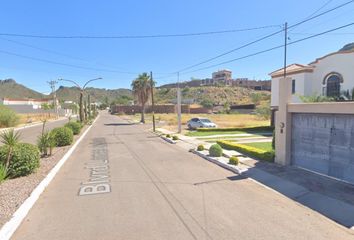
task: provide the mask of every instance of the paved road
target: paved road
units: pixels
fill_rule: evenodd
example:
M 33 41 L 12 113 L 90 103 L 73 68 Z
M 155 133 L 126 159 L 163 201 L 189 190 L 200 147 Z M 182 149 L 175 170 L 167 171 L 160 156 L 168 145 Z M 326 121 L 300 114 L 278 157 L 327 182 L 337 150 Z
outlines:
M 41 124 L 39 125 L 31 126 L 21 129 L 20 129 L 15 132 L 20 132 L 21 136 L 20 137 L 20 141 L 23 142 L 29 143 L 36 144 L 38 136 L 41 134 L 42 130 L 42 126 Z M 46 123 L 45 130 L 48 131 L 56 127 L 58 127 L 62 126 L 69 121 L 66 118 L 64 119 L 57 120 L 55 121 L 51 121 Z M 1 146 L 1 142 L 0 144 Z
M 348 230 L 343 228 L 319 214 L 248 179 L 243 179 L 190 153 L 175 145 L 168 144 L 148 132 L 146 126 L 138 125 L 129 125 L 115 117 L 103 113 L 90 131 L 37 202 L 14 235 L 13 239 L 74 240 L 85 239 L 115 240 L 152 239 L 156 240 L 177 239 L 185 240 L 192 239 L 273 239 L 353 239 L 354 235 Z

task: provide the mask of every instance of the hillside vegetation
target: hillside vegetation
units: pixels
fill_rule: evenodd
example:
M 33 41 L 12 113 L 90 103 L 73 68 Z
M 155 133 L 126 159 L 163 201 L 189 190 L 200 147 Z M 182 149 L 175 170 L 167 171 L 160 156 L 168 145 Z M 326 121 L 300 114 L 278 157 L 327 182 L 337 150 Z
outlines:
M 239 87 L 222 87 L 207 86 L 203 87 L 185 87 L 181 89 L 181 93 L 183 101 L 192 101 L 199 104 L 206 101 L 211 101 L 214 105 L 235 104 L 245 104 L 254 103 L 253 95 L 257 94 L 261 97 L 256 101 L 261 101 L 266 100 L 270 98 L 270 92 L 264 91 L 257 91 L 250 89 Z M 176 101 L 177 89 L 175 88 L 161 88 L 156 90 L 155 98 L 157 103 L 162 104 L 172 103 Z
M 46 96 L 42 94 L 24 86 L 18 83 L 16 83 L 16 81 L 12 79 L 7 79 L 3 80 L 0 80 L 0 98 L 41 98 L 46 97 Z

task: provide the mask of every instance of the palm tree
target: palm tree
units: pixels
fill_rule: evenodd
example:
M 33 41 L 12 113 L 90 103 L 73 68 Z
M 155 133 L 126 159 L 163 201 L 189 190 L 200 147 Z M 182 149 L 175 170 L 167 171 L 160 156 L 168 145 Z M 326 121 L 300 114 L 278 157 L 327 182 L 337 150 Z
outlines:
M 155 82 L 151 81 L 150 76 L 146 73 L 142 73 L 134 80 L 133 81 L 131 85 L 133 92 L 134 96 L 136 97 L 142 108 L 141 113 L 141 122 L 145 124 L 145 106 L 148 101 Z
M 7 159 L 6 160 L 5 167 L 8 168 L 10 164 L 10 161 L 12 156 L 13 150 L 15 146 L 19 141 L 20 135 L 18 132 L 15 133 L 14 129 L 10 129 L 12 130 L 5 131 L 2 133 L 1 134 L 1 141 L 4 145 L 8 147 Z

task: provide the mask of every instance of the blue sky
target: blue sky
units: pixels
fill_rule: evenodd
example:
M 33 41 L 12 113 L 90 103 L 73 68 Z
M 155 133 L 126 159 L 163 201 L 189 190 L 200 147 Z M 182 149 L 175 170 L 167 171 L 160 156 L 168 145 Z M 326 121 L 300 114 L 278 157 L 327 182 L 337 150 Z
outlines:
M 106 88 L 129 88 L 131 82 L 139 72 L 154 71 L 158 85 L 176 81 L 176 75 L 165 76 L 170 73 L 199 62 L 278 30 L 286 20 L 290 25 L 306 18 L 326 3 L 328 3 L 320 12 L 329 9 L 347 1 L 343 0 L 286 1 L 272 0 L 263 1 L 259 0 L 240 1 L 230 0 L 182 0 L 174 1 L 158 0 L 142 1 L 132 0 L 128 1 L 108 0 L 102 1 L 80 0 L 53 0 L 49 1 L 41 0 L 13 0 L 0 2 L 0 33 L 30 34 L 39 35 L 142 35 L 202 32 L 256 27 L 273 25 L 277 26 L 260 30 L 216 35 L 172 38 L 132 39 L 43 39 L 0 36 L 0 79 L 13 78 L 17 81 L 40 92 L 49 92 L 50 89 L 46 82 L 53 79 L 63 78 L 72 79 L 80 83 L 92 78 L 103 77 L 100 81 L 94 82 L 91 86 Z M 268 73 L 283 66 L 283 51 L 279 49 L 274 51 L 221 66 L 186 74 L 181 73 L 181 80 L 188 80 L 192 77 L 199 78 L 210 77 L 213 71 L 224 68 L 231 69 L 235 78 L 244 77 L 261 79 L 268 78 Z M 318 57 L 337 50 L 347 43 L 354 42 L 354 26 L 334 33 L 291 46 L 288 53 L 288 62 L 308 63 Z M 317 33 L 349 23 L 354 22 L 354 2 L 350 5 L 293 29 L 290 33 L 290 42 L 307 36 L 306 34 Z M 215 60 L 201 67 L 239 57 L 284 43 L 282 34 Z M 86 69 L 76 68 L 37 61 L 7 54 L 5 52 L 38 59 L 78 66 Z M 70 85 L 65 82 L 60 85 Z

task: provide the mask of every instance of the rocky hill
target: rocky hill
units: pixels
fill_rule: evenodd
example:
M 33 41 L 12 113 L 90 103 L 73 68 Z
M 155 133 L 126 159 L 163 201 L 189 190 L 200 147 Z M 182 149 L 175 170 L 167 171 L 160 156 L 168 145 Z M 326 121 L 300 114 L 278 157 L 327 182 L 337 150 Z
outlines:
M 23 85 L 16 82 L 15 80 L 11 79 L 7 79 L 3 80 L 0 80 L 0 98 L 41 98 L 46 97 L 46 96 L 42 94 L 24 86 Z

